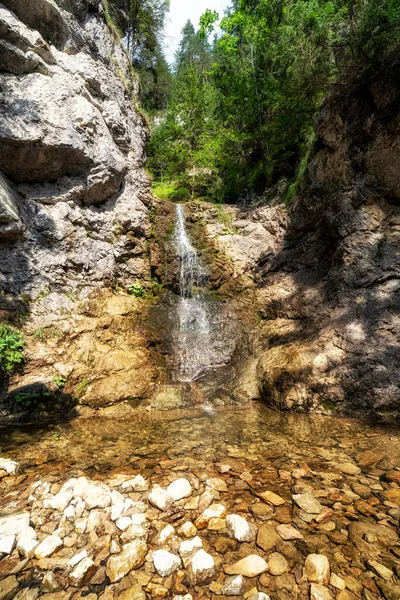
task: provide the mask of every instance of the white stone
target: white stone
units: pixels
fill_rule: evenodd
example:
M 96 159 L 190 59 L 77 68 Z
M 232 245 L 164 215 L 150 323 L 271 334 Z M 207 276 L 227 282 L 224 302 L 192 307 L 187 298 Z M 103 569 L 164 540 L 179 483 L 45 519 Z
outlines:
M 286 524 L 281 524 L 276 527 L 276 530 L 282 539 L 286 541 L 296 539 L 303 539 L 303 536 L 297 529 L 290 525 Z
M 69 505 L 64 511 L 64 517 L 68 520 L 72 522 L 75 520 L 76 516 L 75 507 L 71 505 Z
M 65 492 L 60 492 L 54 496 L 50 499 L 44 501 L 44 508 L 52 508 L 60 512 L 64 512 L 64 511 L 68 506 L 73 497 L 72 491 L 63 491 Z
M 192 487 L 189 481 L 184 478 L 180 478 L 170 484 L 167 488 L 167 494 L 172 497 L 174 501 L 178 501 L 191 495 L 192 491 Z
M 72 556 L 70 560 L 68 561 L 68 565 L 71 567 L 75 567 L 79 562 L 88 556 L 87 553 L 86 549 L 85 549 L 79 553 Z
M 170 536 L 175 534 L 175 530 L 173 526 L 169 524 L 163 528 L 159 533 L 156 538 L 155 543 L 158 544 L 163 544 Z
M 154 566 L 158 574 L 162 577 L 167 577 L 173 573 L 178 570 L 181 564 L 181 560 L 175 555 L 162 549 L 160 550 L 156 550 L 152 555 Z
M 107 519 L 108 515 L 104 515 L 104 511 L 96 510 L 92 510 L 87 519 L 87 523 L 86 532 L 96 531 L 101 530 L 104 526 L 104 524 Z
M 263 592 L 258 592 L 249 596 L 248 596 L 247 600 L 270 600 L 270 597 L 266 594 Z
M 79 477 L 74 484 L 73 494 L 75 498 L 77 497 L 82 498 L 85 503 L 86 508 L 90 510 L 94 508 L 107 508 L 111 503 L 111 494 L 109 489 L 103 484 L 99 484 L 88 481 L 85 477 Z
M 204 583 L 213 577 L 215 573 L 215 563 L 213 557 L 202 549 L 199 549 L 196 553 L 191 560 L 188 567 L 188 577 L 189 581 L 193 586 Z
M 341 590 L 345 589 L 346 585 L 345 581 L 340 577 L 337 575 L 333 573 L 331 573 L 330 580 L 330 585 L 335 588 Z
M 127 529 L 132 525 L 132 521 L 130 517 L 122 517 L 116 521 L 116 525 L 121 531 L 125 531 Z
M 23 529 L 19 535 L 17 545 L 17 549 L 20 555 L 24 558 L 31 558 L 34 554 L 35 550 L 39 544 L 36 533 L 34 529 L 28 526 Z
M 4 470 L 5 471 L 10 475 L 16 475 L 19 469 L 19 464 L 16 462 L 10 459 L 0 459 L 0 470 Z
M 333 597 L 331 593 L 328 588 L 320 584 L 314 583 L 312 583 L 310 587 L 310 600 L 333 600 Z
M 149 502 L 154 506 L 160 510 L 164 511 L 169 510 L 172 506 L 174 500 L 164 489 L 155 487 L 151 491 L 148 498 Z
M 119 492 L 114 489 L 111 494 L 111 517 L 112 521 L 116 521 L 122 515 L 124 511 L 124 507 L 125 499 L 123 495 Z
M 80 561 L 69 575 L 68 579 L 71 584 L 78 587 L 82 585 L 88 578 L 90 578 L 96 569 L 95 564 L 91 558 L 87 557 Z
M 130 484 L 132 490 L 136 492 L 140 492 L 147 491 L 148 489 L 148 484 L 144 478 L 139 474 L 132 480 L 126 483 Z
M 78 535 L 81 535 L 85 533 L 87 526 L 87 519 L 85 518 L 81 518 L 83 519 L 77 519 L 75 522 L 75 530 Z
M 172 600 L 193 600 L 193 598 L 191 594 L 187 594 L 183 596 L 182 595 L 178 595 L 174 596 Z
M 226 516 L 226 524 L 228 531 L 229 535 L 233 538 L 241 542 L 249 542 L 253 540 L 256 532 L 254 528 L 251 527 L 245 518 L 235 514 Z
M 73 492 L 75 484 L 77 480 L 76 478 L 71 478 L 64 483 L 60 491 L 61 492 L 71 491 Z
M 16 543 L 16 536 L 14 535 L 8 535 L 6 536 L 1 536 L 0 539 L 0 554 L 7 554 L 7 555 L 11 554 L 15 547 Z
M 190 556 L 195 552 L 202 548 L 202 541 L 200 537 L 197 536 L 192 539 L 186 540 L 181 543 L 179 549 L 179 553 L 183 560 Z
M 17 535 L 25 528 L 29 527 L 29 513 L 21 513 L 0 518 L 0 536 Z
M 34 554 L 37 559 L 45 558 L 50 556 L 57 550 L 62 547 L 63 543 L 60 537 L 55 535 L 50 535 L 43 540 L 37 547 Z
M 227 579 L 222 589 L 222 595 L 229 596 L 240 596 L 243 594 L 245 583 L 242 575 L 235 575 L 237 576 L 232 576 Z

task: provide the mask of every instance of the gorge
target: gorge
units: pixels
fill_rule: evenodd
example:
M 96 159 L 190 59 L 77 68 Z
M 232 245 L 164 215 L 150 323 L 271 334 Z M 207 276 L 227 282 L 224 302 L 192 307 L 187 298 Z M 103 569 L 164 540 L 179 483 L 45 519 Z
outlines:
M 400 598 L 400 558 L 398 528 L 400 516 L 399 356 L 400 260 L 400 65 L 392 55 L 376 70 L 326 95 L 314 122 L 315 138 L 295 201 L 284 204 L 277 183 L 261 200 L 220 203 L 189 193 L 175 200 L 158 194 L 145 167 L 150 131 L 140 100 L 141 82 L 111 17 L 109 3 L 96 0 L 2 0 L 0 16 L 0 359 L 19 362 L 9 373 L 0 362 L 0 600 L 143 600 L 147 598 L 279 600 L 396 600 Z M 207 170 L 192 171 L 191 178 L 208 176 Z

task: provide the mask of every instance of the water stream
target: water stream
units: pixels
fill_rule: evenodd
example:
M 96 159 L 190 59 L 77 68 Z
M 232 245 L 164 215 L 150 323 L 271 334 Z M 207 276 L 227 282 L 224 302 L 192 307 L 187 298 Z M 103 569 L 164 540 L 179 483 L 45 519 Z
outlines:
M 173 331 L 173 344 L 175 359 L 175 379 L 182 382 L 192 382 L 203 375 L 210 369 L 227 364 L 235 348 L 235 336 L 232 330 L 232 324 L 224 316 L 224 308 L 220 302 L 210 300 L 206 294 L 207 273 L 187 232 L 185 213 L 182 205 L 176 205 L 176 222 L 174 238 L 174 244 L 179 263 L 179 299 L 175 308 L 176 313 Z

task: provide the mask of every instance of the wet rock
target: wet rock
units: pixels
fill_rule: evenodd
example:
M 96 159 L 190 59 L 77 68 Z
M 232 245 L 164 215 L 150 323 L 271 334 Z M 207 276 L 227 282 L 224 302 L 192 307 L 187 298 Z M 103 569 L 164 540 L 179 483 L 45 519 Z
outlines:
M 246 577 L 255 577 L 267 571 L 268 569 L 268 564 L 263 558 L 258 555 L 252 554 L 238 561 L 232 565 L 224 566 L 224 570 L 226 574 L 231 575 L 242 575 Z
M 106 573 L 112 583 L 120 580 L 132 570 L 140 567 L 144 562 L 147 552 L 147 547 L 144 542 L 137 540 L 125 545 L 121 553 L 117 555 L 113 555 L 108 559 Z
M 276 527 L 277 532 L 283 540 L 287 541 L 297 539 L 303 539 L 303 535 L 297 529 L 290 525 L 285 524 L 281 524 Z
M 237 515 L 228 515 L 226 518 L 226 526 L 228 530 L 229 536 L 241 542 L 248 542 L 252 541 L 255 537 L 256 531 L 255 527 L 251 526 L 244 517 Z
M 383 578 L 384 580 L 389 581 L 391 580 L 394 574 L 392 570 L 389 569 L 377 561 L 373 560 L 369 560 L 367 563 L 370 568 L 379 576 Z
M 206 480 L 206 482 L 207 486 L 219 492 L 223 492 L 228 490 L 227 486 L 224 480 L 219 478 L 210 478 Z
M 168 486 L 166 491 L 169 496 L 173 498 L 174 501 L 178 501 L 191 495 L 192 489 L 190 482 L 186 478 L 182 478 L 173 482 Z
M 260 503 L 253 504 L 250 506 L 250 510 L 256 519 L 263 521 L 266 521 L 272 519 L 274 512 L 272 507 L 260 502 Z
M 301 494 L 293 495 L 293 499 L 296 504 L 304 511 L 309 514 L 314 514 L 318 515 L 322 512 L 323 508 L 322 506 L 314 496 L 308 493 L 304 493 L 306 494 Z
M 205 583 L 215 576 L 215 563 L 213 557 L 202 549 L 200 549 L 195 553 L 188 566 L 188 579 L 193 586 Z
M 273 526 L 266 523 L 263 523 L 259 528 L 256 542 L 259 547 L 266 551 L 271 549 L 275 547 L 275 546 L 281 539 L 280 535 L 278 534 Z
M 171 553 L 161 549 L 153 552 L 152 557 L 155 568 L 158 574 L 162 577 L 167 577 L 179 569 L 181 562 L 179 558 L 175 555 Z
M 13 600 L 19 588 L 19 584 L 15 576 L 10 576 L 0 581 L 0 600 Z
M 274 506 L 280 506 L 284 504 L 285 504 L 285 500 L 283 498 L 271 491 L 267 491 L 260 494 L 261 498 L 266 502 Z
M 307 580 L 311 583 L 316 583 L 320 584 L 325 585 L 329 583 L 330 575 L 330 567 L 328 558 L 326 556 L 319 554 L 311 554 L 307 556 L 305 563 L 305 573 Z
M 50 535 L 43 540 L 36 548 L 34 552 L 35 557 L 39 559 L 46 558 L 50 556 L 57 550 L 63 546 L 63 543 L 60 537 L 56 535 Z
M 333 600 L 333 596 L 332 595 L 328 588 L 322 585 L 314 583 L 312 583 L 310 587 L 310 600 Z
M 231 596 L 240 596 L 244 593 L 245 583 L 242 575 L 237 575 L 235 576 L 228 577 L 223 586 L 221 591 L 222 595 Z
M 97 569 L 96 565 L 92 559 L 87 557 L 80 561 L 69 575 L 69 580 L 70 584 L 79 587 L 90 581 Z
M 278 576 L 282 575 L 287 572 L 289 566 L 285 558 L 282 554 L 274 552 L 268 558 L 268 572 L 272 575 Z
M 160 510 L 165 511 L 169 510 L 171 508 L 174 501 L 172 497 L 168 494 L 166 490 L 158 487 L 154 487 L 151 491 L 148 498 L 149 502 L 154 506 Z
M 341 590 L 345 589 L 346 585 L 345 581 L 340 577 L 337 575 L 333 573 L 331 573 L 330 580 L 330 585 L 335 588 Z
M 340 471 L 345 474 L 352 475 L 357 475 L 361 473 L 361 469 L 352 463 L 342 463 L 344 464 L 340 464 L 336 465 L 336 468 Z
M 400 596 L 400 585 L 389 583 L 378 579 L 377 584 L 385 599 L 386 600 L 399 600 Z

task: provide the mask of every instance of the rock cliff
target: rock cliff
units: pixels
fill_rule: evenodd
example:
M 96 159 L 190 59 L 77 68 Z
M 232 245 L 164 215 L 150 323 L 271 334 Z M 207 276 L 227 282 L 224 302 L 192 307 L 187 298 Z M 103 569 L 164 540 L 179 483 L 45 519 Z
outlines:
M 25 373 L 10 382 L 11 404 L 19 400 L 31 406 L 33 398 L 43 399 L 56 389 L 55 381 L 65 389 L 61 404 L 66 403 L 66 397 L 79 398 L 87 395 L 86 403 L 97 407 L 143 395 L 157 375 L 149 356 L 147 337 L 136 328 L 145 311 L 134 298 L 110 299 L 103 289 L 113 287 L 122 291 L 132 282 L 145 287 L 152 281 L 147 245 L 151 230 L 148 206 L 151 200 L 148 178 L 144 171 L 147 130 L 138 105 L 139 84 L 130 63 L 100 0 L 8 0 L 0 5 L 0 308 L 2 316 L 14 320 L 22 315 L 27 344 Z
M 140 113 L 133 107 L 138 95 L 138 83 L 131 71 L 128 59 L 119 41 L 115 40 L 106 23 L 99 0 L 38 0 L 33 3 L 26 0 L 7 0 L 0 8 L 1 57 L 0 92 L 0 240 L 1 286 L 3 292 L 28 296 L 33 299 L 43 292 L 79 290 L 119 278 L 150 278 L 144 240 L 149 232 L 149 222 L 145 205 L 148 200 L 148 182 L 144 170 L 146 131 Z
M 308 410 L 329 413 L 374 414 L 389 419 L 399 415 L 400 402 L 399 321 L 400 297 L 400 181 L 398 166 L 400 155 L 400 91 L 398 75 L 383 67 L 379 74 L 327 99 L 316 122 L 317 141 L 300 198 L 288 211 L 279 205 L 262 207 L 255 210 L 231 209 L 231 227 L 213 222 L 207 228 L 209 237 L 230 262 L 231 276 L 251 291 L 261 318 L 254 331 L 252 357 L 237 381 L 237 393 L 265 398 L 266 402 L 281 409 Z

